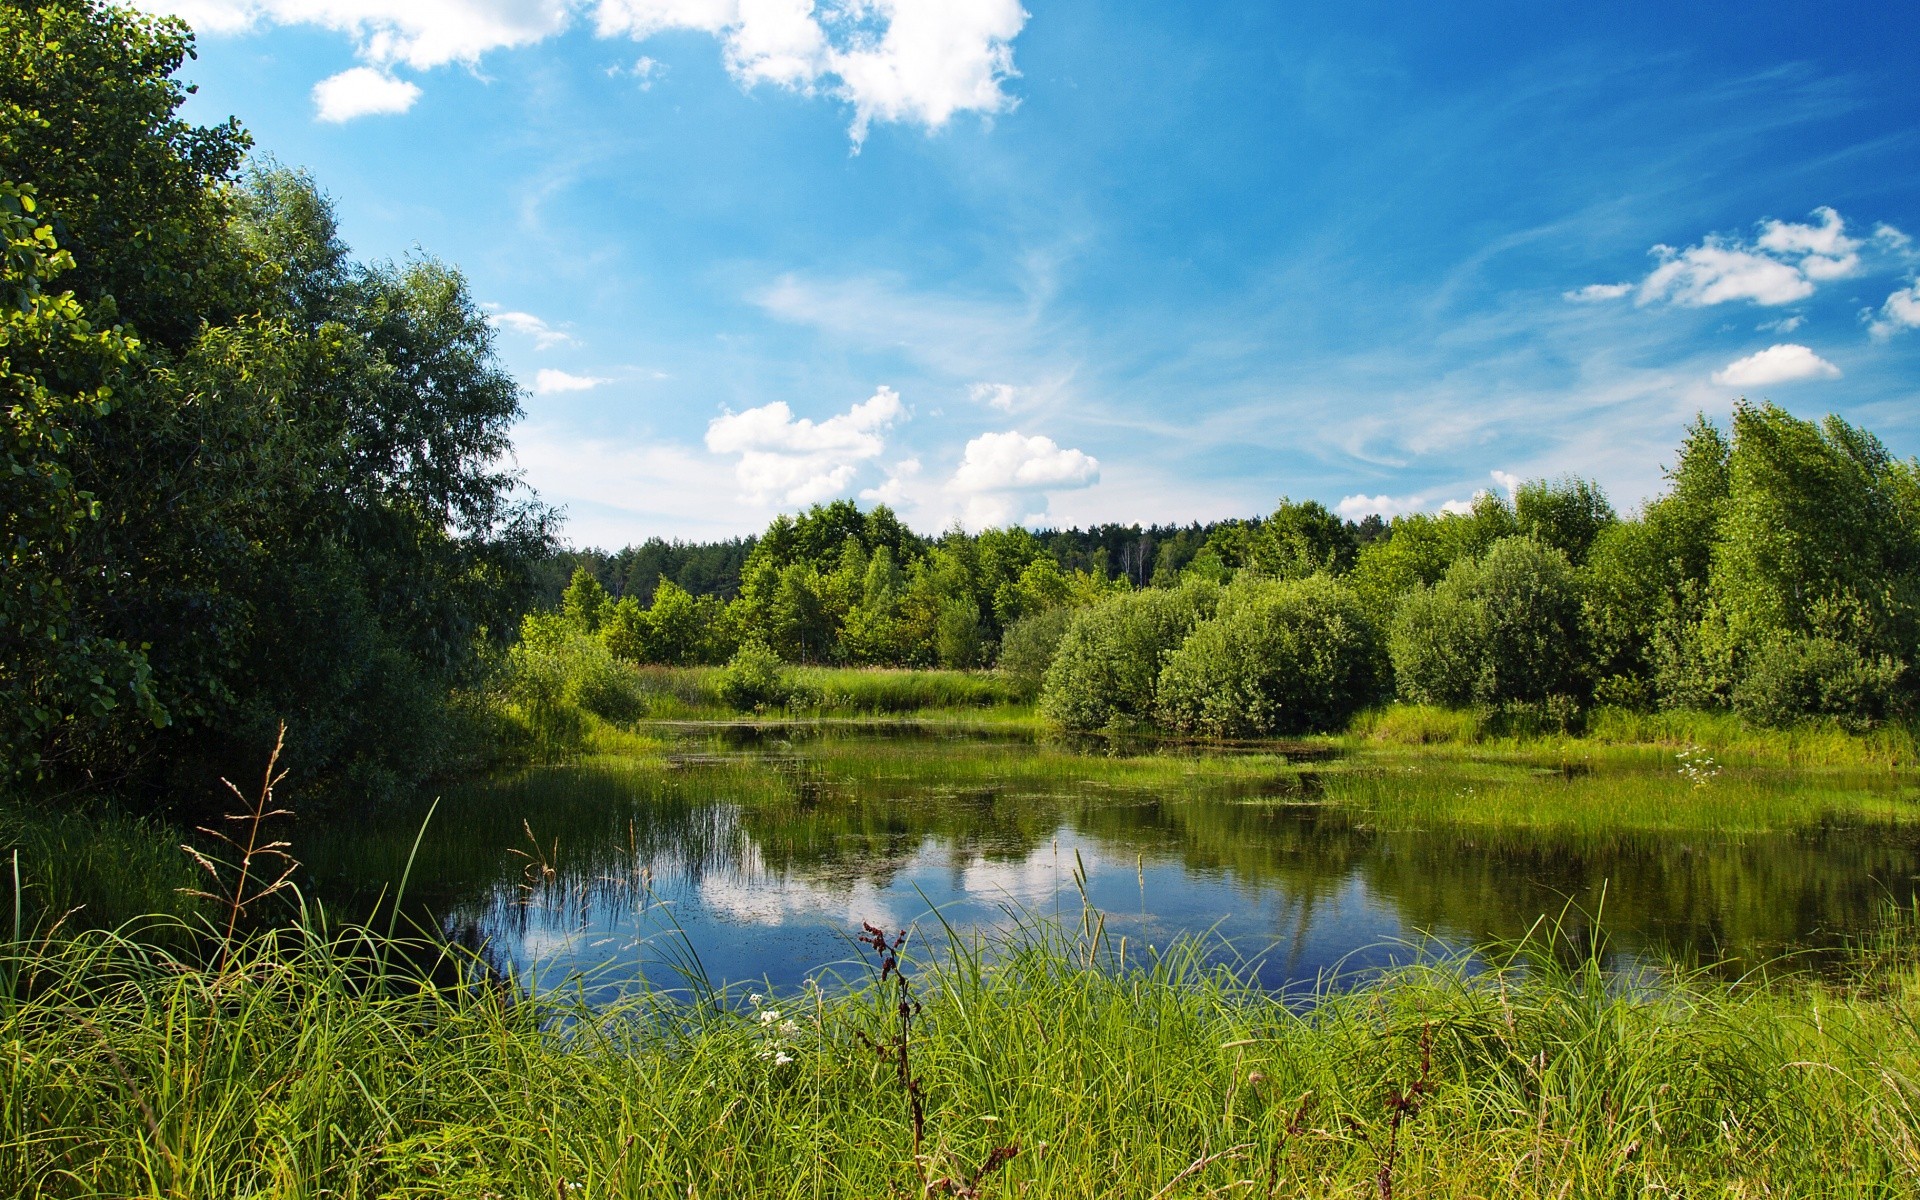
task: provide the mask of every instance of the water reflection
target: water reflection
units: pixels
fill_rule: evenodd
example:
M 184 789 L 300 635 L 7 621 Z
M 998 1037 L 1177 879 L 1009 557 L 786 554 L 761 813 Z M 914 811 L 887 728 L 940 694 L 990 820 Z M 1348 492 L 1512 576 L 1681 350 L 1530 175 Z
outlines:
M 785 987 L 856 957 L 849 936 L 864 920 L 934 938 L 947 926 L 965 934 L 1042 916 L 1076 920 L 1085 902 L 1103 913 L 1109 937 L 1137 949 L 1211 931 L 1273 986 L 1387 962 L 1427 935 L 1457 946 L 1521 937 L 1542 920 L 1563 921 L 1570 945 L 1600 939 L 1615 952 L 1677 954 L 1733 972 L 1787 956 L 1816 965 L 1890 901 L 1911 901 L 1920 864 L 1918 829 L 1845 796 L 1912 793 L 1903 779 L 1749 778 L 1755 801 L 1809 814 L 1791 826 L 1758 832 L 1552 832 L 1393 815 L 1379 800 L 1397 787 L 1466 794 L 1496 776 L 1509 799 L 1530 789 L 1614 786 L 1579 769 L 1531 771 L 1459 763 L 1404 780 L 1365 763 L 1301 762 L 1302 756 L 1085 755 L 1020 736 L 952 738 L 928 729 L 891 736 L 747 727 L 694 734 L 665 763 L 547 768 L 447 795 L 413 871 L 409 906 L 461 941 L 551 980 L 589 971 L 597 987 L 621 987 L 640 975 L 670 987 L 697 964 L 714 982 L 767 979 Z M 312 887 L 337 906 L 365 905 L 401 870 L 416 827 L 400 815 L 384 824 L 318 833 L 305 842 Z M 1620 788 L 1674 788 L 1673 804 L 1690 800 L 1680 781 L 1621 775 Z

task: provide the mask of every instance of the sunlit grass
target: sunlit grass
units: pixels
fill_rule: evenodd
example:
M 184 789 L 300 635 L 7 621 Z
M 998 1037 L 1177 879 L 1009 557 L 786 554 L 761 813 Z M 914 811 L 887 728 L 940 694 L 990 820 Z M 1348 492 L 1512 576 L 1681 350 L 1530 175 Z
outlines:
M 49 1196 L 861 1197 L 962 1194 L 937 1181 L 958 1179 L 983 1196 L 1248 1196 L 1887 1195 L 1905 1194 L 1920 1163 L 1920 1050 L 1910 1019 L 1920 995 L 1910 945 L 1896 938 L 1856 959 L 1858 984 L 1749 987 L 1681 977 L 1624 986 L 1593 961 L 1540 942 L 1478 975 L 1444 962 L 1403 970 L 1349 991 L 1279 997 L 1250 986 L 1192 942 L 1151 957 L 1030 921 L 1008 941 L 906 966 L 918 1008 L 903 1038 L 895 983 L 869 974 L 823 989 L 758 999 L 639 993 L 597 1009 L 563 988 L 526 999 L 512 986 L 459 986 L 460 968 L 415 969 L 376 932 L 287 930 L 248 941 L 217 971 L 99 936 L 7 958 L 18 987 L 0 1013 L 0 1176 L 15 1194 Z M 985 1177 L 979 1170 L 999 1148 L 1018 1150 Z M 907 1083 L 924 1109 L 918 1138 Z

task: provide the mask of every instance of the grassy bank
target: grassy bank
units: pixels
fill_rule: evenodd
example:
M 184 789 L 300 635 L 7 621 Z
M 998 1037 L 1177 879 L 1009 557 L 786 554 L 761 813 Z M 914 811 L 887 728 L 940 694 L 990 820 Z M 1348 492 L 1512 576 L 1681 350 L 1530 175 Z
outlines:
M 1906 918 L 1859 960 L 1855 986 L 1766 989 L 1677 980 L 1625 990 L 1593 967 L 1556 968 L 1544 952 L 1476 977 L 1448 964 L 1409 970 L 1306 1007 L 1249 989 L 1184 949 L 1122 963 L 1114 946 L 1031 930 L 995 955 L 908 965 L 912 1023 L 903 1034 L 897 975 L 858 974 L 850 985 L 769 999 L 638 996 L 612 1009 L 586 1011 L 565 993 L 509 1002 L 512 989 L 447 987 L 371 933 L 322 938 L 296 930 L 248 942 L 217 967 L 192 967 L 102 936 L 8 959 L 21 988 L 0 1010 L 0 1179 L 16 1194 L 54 1196 L 466 1196 L 479 1197 L 1286 1196 L 1909 1195 L 1920 1172 L 1920 996 Z

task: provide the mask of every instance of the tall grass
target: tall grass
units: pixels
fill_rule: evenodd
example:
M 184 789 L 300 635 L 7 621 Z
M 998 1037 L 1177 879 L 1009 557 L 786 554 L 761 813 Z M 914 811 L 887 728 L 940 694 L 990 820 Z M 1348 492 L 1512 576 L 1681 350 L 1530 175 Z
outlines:
M 1432 747 L 1441 752 L 1462 747 L 1539 753 L 1581 747 L 1701 748 L 1732 764 L 1816 768 L 1841 767 L 1902 768 L 1920 764 L 1920 727 L 1890 722 L 1864 733 L 1852 733 L 1833 722 L 1811 720 L 1783 729 L 1753 727 L 1733 713 L 1680 710 L 1649 712 L 1603 707 L 1584 715 L 1578 733 L 1545 732 L 1485 711 L 1396 704 L 1360 714 L 1340 741 L 1348 744 Z
M 49 1196 L 436 1196 L 507 1197 L 1260 1196 L 1909 1195 L 1920 1166 L 1919 987 L 1909 941 L 1875 957 L 1858 987 L 1769 989 L 1674 979 L 1625 987 L 1588 959 L 1564 969 L 1536 945 L 1477 975 L 1456 962 L 1403 970 L 1351 991 L 1281 998 L 1252 988 L 1189 942 L 1145 959 L 1092 935 L 1030 925 L 1010 943 L 904 964 L 912 987 L 875 972 L 780 997 L 638 995 L 595 1009 L 573 992 L 485 984 L 455 958 L 387 953 L 379 933 L 306 924 L 245 939 L 218 969 L 182 962 L 107 934 L 11 954 L 21 985 L 0 1012 L 0 1182 L 13 1194 Z

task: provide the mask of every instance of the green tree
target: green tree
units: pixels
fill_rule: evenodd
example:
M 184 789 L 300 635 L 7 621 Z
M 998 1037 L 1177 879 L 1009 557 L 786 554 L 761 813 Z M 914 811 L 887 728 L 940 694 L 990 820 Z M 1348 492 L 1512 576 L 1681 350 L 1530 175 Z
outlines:
M 1523 483 L 1516 488 L 1513 500 L 1514 517 L 1518 532 L 1530 537 L 1544 545 L 1560 549 L 1576 567 L 1585 562 L 1590 548 L 1600 533 L 1618 520 L 1602 489 L 1592 481 L 1569 476 L 1556 481 L 1536 480 Z
M 1243 737 L 1330 731 L 1344 727 L 1360 709 L 1378 698 L 1378 636 L 1353 592 L 1326 575 L 1294 580 L 1237 584 L 1223 594 L 1217 616 L 1203 623 L 1168 657 L 1158 684 L 1158 711 L 1161 721 L 1180 731 L 1218 737 Z
M 1402 605 L 1390 637 L 1391 658 L 1401 696 L 1416 702 L 1447 705 L 1532 703 L 1581 694 L 1580 601 L 1573 571 L 1563 553 L 1522 536 L 1496 541 L 1483 558 L 1457 560 L 1437 586 L 1412 593 Z
M 1066 729 L 1095 730 L 1114 725 L 1150 722 L 1154 716 L 1161 670 L 1165 660 L 1214 609 L 1220 590 L 1208 584 L 1192 583 L 1173 590 L 1149 589 L 1122 595 L 1077 613 L 1062 639 L 1044 680 L 1040 710 L 1050 721 Z

